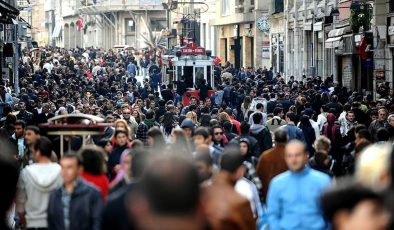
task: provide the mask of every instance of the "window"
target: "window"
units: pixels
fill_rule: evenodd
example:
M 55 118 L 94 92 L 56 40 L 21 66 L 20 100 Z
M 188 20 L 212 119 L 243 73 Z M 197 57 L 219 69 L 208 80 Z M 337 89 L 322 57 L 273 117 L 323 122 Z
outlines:
M 167 26 L 166 19 L 151 19 L 150 25 L 153 32 L 154 31 L 161 31 L 165 29 L 166 29 Z
M 282 0 L 273 0 L 273 14 L 278 13 L 284 12 L 284 1 Z
M 230 15 L 230 0 L 221 0 L 221 14 L 222 16 L 226 16 Z
M 393 13 L 394 11 L 394 0 L 389 0 L 389 13 Z
M 127 18 L 125 20 L 126 31 L 125 29 L 126 33 L 130 33 L 135 32 L 135 21 L 134 23 L 133 19 Z

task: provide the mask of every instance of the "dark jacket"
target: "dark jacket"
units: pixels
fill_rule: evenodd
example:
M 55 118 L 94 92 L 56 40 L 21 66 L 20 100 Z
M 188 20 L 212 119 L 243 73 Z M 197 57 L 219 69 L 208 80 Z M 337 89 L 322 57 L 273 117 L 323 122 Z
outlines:
M 254 156 L 258 158 L 262 153 L 263 152 L 271 148 L 272 148 L 272 137 L 270 132 L 267 128 L 262 125 L 257 124 L 253 124 L 250 129 L 250 135 L 256 139 L 258 143 L 259 148 L 258 155 Z
M 127 230 L 136 229 L 131 218 L 128 217 L 128 213 L 126 205 L 127 205 L 127 199 L 130 194 L 137 189 L 138 183 L 133 183 L 129 185 L 125 185 L 109 196 L 108 201 L 104 208 L 102 216 L 101 227 L 102 230 Z
M 78 179 L 70 200 L 69 213 L 69 218 L 70 224 L 69 229 L 78 230 L 100 230 L 101 213 L 103 208 L 103 200 L 99 191 L 94 187 L 85 182 L 81 179 Z M 61 230 L 65 229 L 62 196 L 62 192 L 63 188 L 59 188 L 50 195 L 48 209 L 48 229 L 53 230 Z

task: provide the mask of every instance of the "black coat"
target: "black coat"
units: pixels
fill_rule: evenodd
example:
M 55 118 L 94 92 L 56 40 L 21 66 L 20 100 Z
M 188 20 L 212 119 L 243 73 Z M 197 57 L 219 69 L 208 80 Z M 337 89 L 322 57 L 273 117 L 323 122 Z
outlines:
M 101 223 L 101 214 L 103 207 L 103 200 L 100 192 L 94 187 L 80 179 L 79 178 L 71 196 L 69 208 L 69 218 L 70 224 L 69 229 L 78 230 L 99 230 Z M 48 229 L 53 230 L 61 230 L 65 229 L 64 222 L 64 218 L 62 198 L 62 188 L 59 188 L 50 195 L 48 209 Z
M 128 211 L 126 206 L 127 204 L 127 199 L 133 191 L 135 191 L 138 185 L 137 183 L 133 183 L 122 187 L 112 194 L 109 195 L 108 201 L 104 208 L 102 216 L 101 229 L 104 230 L 129 230 L 136 229 L 133 223 L 130 219 L 128 215 Z

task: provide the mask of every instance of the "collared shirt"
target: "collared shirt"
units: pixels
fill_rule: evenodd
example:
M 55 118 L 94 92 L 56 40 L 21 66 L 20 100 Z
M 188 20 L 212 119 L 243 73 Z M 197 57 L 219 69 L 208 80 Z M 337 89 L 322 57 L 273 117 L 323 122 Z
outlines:
M 64 225 L 66 230 L 69 230 L 70 224 L 70 217 L 69 213 L 70 209 L 71 196 L 72 194 L 67 192 L 64 186 L 62 186 L 62 196 L 61 198 L 63 206 L 63 211 Z
M 68 193 L 64 185 L 64 183 L 62 187 L 61 188 L 62 194 L 61 201 L 62 199 L 63 209 L 63 214 L 65 230 L 69 230 L 70 228 L 70 205 L 72 197 L 72 193 Z M 80 179 L 76 179 L 78 180 L 74 181 L 74 190 L 75 190 L 79 183 Z

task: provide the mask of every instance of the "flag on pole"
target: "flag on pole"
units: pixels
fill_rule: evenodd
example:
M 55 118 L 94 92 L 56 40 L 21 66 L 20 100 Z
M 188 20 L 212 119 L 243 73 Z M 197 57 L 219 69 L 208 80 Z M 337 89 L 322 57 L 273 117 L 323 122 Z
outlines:
M 82 16 L 80 15 L 78 19 L 76 25 L 77 23 L 77 27 L 78 31 L 81 31 L 84 26 L 84 21 Z
M 363 36 L 360 43 L 358 51 L 359 51 L 359 56 L 360 54 L 361 59 L 367 59 L 368 57 L 368 53 L 366 51 L 367 46 L 367 42 L 365 36 Z

